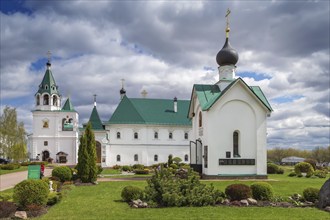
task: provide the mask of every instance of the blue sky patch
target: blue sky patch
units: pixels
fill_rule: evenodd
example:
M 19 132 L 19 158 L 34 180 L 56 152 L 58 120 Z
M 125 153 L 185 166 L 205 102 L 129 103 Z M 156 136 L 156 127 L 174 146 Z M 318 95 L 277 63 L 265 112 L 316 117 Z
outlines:
M 26 7 L 25 6 L 25 0 L 1 0 L 0 3 L 1 5 L 0 10 L 5 14 L 13 14 L 17 12 L 25 13 L 30 14 L 33 12 Z
M 263 73 L 249 72 L 237 72 L 236 75 L 242 78 L 245 77 L 252 78 L 256 81 L 260 81 L 265 79 L 269 79 L 273 78 Z
M 290 96 L 283 96 L 272 99 L 271 98 L 271 102 L 280 103 L 278 104 L 285 103 L 289 103 L 304 97 L 305 96 L 299 95 L 294 95 Z

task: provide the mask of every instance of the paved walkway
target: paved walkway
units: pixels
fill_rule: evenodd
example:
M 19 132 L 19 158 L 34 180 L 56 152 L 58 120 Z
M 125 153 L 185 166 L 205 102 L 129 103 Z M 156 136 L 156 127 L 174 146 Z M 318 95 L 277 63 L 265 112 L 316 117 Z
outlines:
M 18 183 L 26 179 L 27 179 L 28 173 L 28 171 L 24 171 L 20 172 L 17 172 L 8 174 L 0 175 L 0 191 L 1 191 L 12 188 Z M 45 176 L 51 176 L 52 168 L 45 167 Z

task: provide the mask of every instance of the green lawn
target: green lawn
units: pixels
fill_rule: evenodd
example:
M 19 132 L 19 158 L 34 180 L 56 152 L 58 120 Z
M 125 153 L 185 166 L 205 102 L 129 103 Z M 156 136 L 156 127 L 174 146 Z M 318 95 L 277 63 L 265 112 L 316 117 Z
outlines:
M 107 175 L 112 174 L 110 175 L 117 174 L 121 174 L 121 171 L 118 169 L 106 168 L 105 167 L 101 173 L 103 175 Z
M 132 185 L 144 188 L 146 185 L 146 181 L 121 181 L 117 182 L 102 182 L 98 185 L 94 186 L 85 186 L 75 187 L 65 196 L 61 202 L 50 209 L 48 213 L 39 219 L 329 219 L 329 213 L 313 208 L 298 208 L 248 207 L 224 207 L 220 206 L 172 208 L 160 208 L 132 209 L 125 203 L 121 201 L 121 190 L 128 185 Z M 291 177 L 284 175 L 270 175 L 269 179 L 275 181 L 268 181 L 274 188 L 276 194 L 284 197 L 296 193 L 302 194 L 303 190 L 308 187 L 313 187 L 320 188 L 327 179 L 314 179 Z M 238 182 L 250 184 L 254 181 L 202 181 L 207 184 L 212 184 L 219 189 L 224 190 L 227 185 Z
M 22 166 L 18 169 L 10 170 L 4 170 L 0 169 L 0 175 L 4 175 L 5 174 L 18 172 L 23 171 L 25 171 L 29 168 L 26 166 Z

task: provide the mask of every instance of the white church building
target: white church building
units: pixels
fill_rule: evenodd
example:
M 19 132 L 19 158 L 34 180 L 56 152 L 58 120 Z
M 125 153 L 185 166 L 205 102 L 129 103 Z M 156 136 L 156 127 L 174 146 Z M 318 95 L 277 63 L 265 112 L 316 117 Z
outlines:
M 249 86 L 241 78 L 237 78 L 235 73 L 238 54 L 231 46 L 229 42 L 229 28 L 227 23 L 225 44 L 216 57 L 219 73 L 219 81 L 214 84 L 196 84 L 192 87 L 191 100 L 137 98 L 129 98 L 124 88 L 120 90 L 121 99 L 116 109 L 108 121 L 101 121 L 95 101 L 89 121 L 92 125 L 96 140 L 97 162 L 104 167 L 110 167 L 116 165 L 126 165 L 143 164 L 147 166 L 158 163 L 167 162 L 168 156 L 179 157 L 186 163 L 190 163 L 192 167 L 206 178 L 211 177 L 243 177 L 263 178 L 267 176 L 267 155 L 266 141 L 267 119 L 273 110 L 259 86 Z M 36 107 L 33 111 L 33 133 L 29 137 L 29 151 L 31 159 L 48 160 L 53 157 L 54 162 L 76 164 L 79 144 L 79 137 L 84 130 L 85 125 L 79 129 L 79 116 L 68 98 L 61 109 L 61 97 L 50 68 L 52 64 L 48 61 L 46 72 L 35 96 Z
M 272 109 L 261 89 L 257 86 L 249 86 L 240 78 L 236 78 L 235 74 L 236 64 L 238 60 L 238 54 L 231 46 L 229 42 L 229 28 L 227 25 L 226 32 L 226 40 L 224 46 L 218 53 L 216 57 L 219 73 L 219 81 L 214 84 L 196 84 L 193 86 L 188 116 L 192 121 L 192 143 L 190 147 L 191 165 L 206 177 L 227 177 L 240 176 L 258 178 L 263 178 L 267 176 L 267 152 L 266 143 L 267 117 L 269 117 Z

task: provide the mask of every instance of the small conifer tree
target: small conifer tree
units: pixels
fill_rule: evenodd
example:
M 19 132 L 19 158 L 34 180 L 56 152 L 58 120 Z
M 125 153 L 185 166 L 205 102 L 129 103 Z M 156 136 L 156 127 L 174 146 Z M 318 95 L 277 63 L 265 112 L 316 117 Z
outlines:
M 92 130 L 92 126 L 90 122 L 89 122 L 85 130 L 86 143 L 88 156 L 88 161 L 89 171 L 88 178 L 89 182 L 95 182 L 97 179 L 98 169 L 96 163 L 97 158 L 96 153 L 96 144 L 94 132 Z
M 83 182 L 89 182 L 88 177 L 89 179 L 89 172 L 88 157 L 89 157 L 87 149 L 86 137 L 85 134 L 83 134 L 80 139 L 80 143 L 78 153 L 78 162 L 77 166 L 78 176 L 81 180 Z

